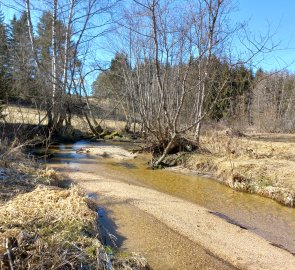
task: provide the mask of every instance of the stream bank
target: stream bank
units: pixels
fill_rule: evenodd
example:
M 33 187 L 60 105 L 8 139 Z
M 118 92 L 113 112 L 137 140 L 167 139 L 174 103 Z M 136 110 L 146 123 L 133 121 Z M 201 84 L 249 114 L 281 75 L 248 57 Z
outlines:
M 132 253 L 125 254 L 124 258 L 114 256 L 107 247 L 101 243 L 101 233 L 99 229 L 97 207 L 93 201 L 88 198 L 77 187 L 65 188 L 65 181 L 61 181 L 54 170 L 46 169 L 40 164 L 29 158 L 18 148 L 2 149 L 0 161 L 0 270 L 25 269 L 51 269 L 55 270 L 78 269 L 109 270 L 114 269 L 127 270 L 149 270 L 150 268 L 145 258 Z
M 147 170 L 146 163 L 148 157 L 140 156 L 130 159 L 120 150 L 121 159 L 110 158 L 108 151 L 120 149 L 122 145 L 90 144 L 84 143 L 72 145 L 63 145 L 52 160 L 52 166 L 58 168 L 62 173 L 69 174 L 74 181 L 86 190 L 96 193 L 110 202 L 108 206 L 117 205 L 111 202 L 116 201 L 123 205 L 135 207 L 139 213 L 145 213 L 154 218 L 158 224 L 162 223 L 166 227 L 196 244 L 216 257 L 221 258 L 228 264 L 241 269 L 293 269 L 295 257 L 291 254 L 294 247 L 294 210 L 281 206 L 270 200 L 253 195 L 238 193 L 210 179 L 188 176 L 163 170 Z M 127 228 L 130 224 L 130 217 L 124 215 L 119 218 L 114 214 L 114 222 L 120 219 L 121 227 Z M 104 146 L 104 152 L 97 155 L 91 155 L 92 150 Z M 165 250 L 161 251 L 152 255 L 157 257 L 165 255 Z M 90 151 L 80 153 L 76 151 L 82 147 Z M 136 228 L 140 215 L 132 220 Z M 127 238 L 134 237 L 134 233 L 130 232 Z M 264 237 L 269 241 L 257 236 L 254 232 Z M 197 269 L 192 267 L 187 269 Z
M 183 153 L 169 156 L 164 160 L 168 166 L 173 166 L 180 165 L 176 170 L 208 176 L 238 191 L 255 194 L 272 199 L 284 205 L 291 207 L 295 207 L 295 142 L 294 144 L 295 136 L 291 134 L 275 134 L 253 135 L 240 137 L 230 136 L 217 132 L 210 135 L 202 136 L 201 141 L 202 148 L 197 152 Z

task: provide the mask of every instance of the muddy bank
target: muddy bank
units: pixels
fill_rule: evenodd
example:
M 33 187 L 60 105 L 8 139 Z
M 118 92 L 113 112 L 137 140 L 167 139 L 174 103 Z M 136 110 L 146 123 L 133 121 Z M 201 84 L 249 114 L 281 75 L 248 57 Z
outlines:
M 209 251 L 215 256 L 224 260 L 231 265 L 243 269 L 293 269 L 295 257 L 289 252 L 279 248 L 275 247 L 267 241 L 237 225 L 222 219 L 205 208 L 181 199 L 160 192 L 139 184 L 131 179 L 125 182 L 121 180 L 123 178 L 124 166 L 130 166 L 128 162 L 117 161 L 115 166 L 122 169 L 108 172 L 106 165 L 98 161 L 102 159 L 93 159 L 82 156 L 70 160 L 65 156 L 63 156 L 65 163 L 59 164 L 59 168 L 65 173 L 70 173 L 73 180 L 88 191 L 95 192 L 111 201 L 118 201 L 132 206 L 149 215 L 153 216 L 157 221 L 162 223 L 169 228 Z M 149 171 L 144 170 L 146 175 L 156 171 L 149 170 Z M 133 172 L 136 173 L 136 165 L 133 166 Z M 132 167 L 131 170 L 129 176 L 132 175 Z

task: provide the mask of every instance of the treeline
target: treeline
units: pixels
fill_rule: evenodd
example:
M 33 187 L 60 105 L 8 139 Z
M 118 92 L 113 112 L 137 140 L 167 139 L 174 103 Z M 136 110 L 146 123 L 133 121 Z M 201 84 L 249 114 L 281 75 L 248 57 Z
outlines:
M 273 132 L 295 132 L 295 74 L 284 71 L 276 71 L 270 72 L 264 71 L 260 68 L 255 72 L 250 68 L 242 64 L 231 65 L 226 61 L 222 62 L 217 58 L 214 59 L 215 70 L 214 77 L 210 79 L 212 84 L 208 83 L 207 87 L 207 94 L 204 107 L 208 113 L 205 118 L 209 123 L 221 123 L 226 127 L 236 129 L 240 131 Z M 133 69 L 128 61 L 128 55 L 121 53 L 117 53 L 112 61 L 108 70 L 100 73 L 93 84 L 92 88 L 94 97 L 111 107 L 111 105 L 119 101 L 120 106 L 126 122 L 126 129 L 131 130 L 136 124 L 141 122 L 140 117 L 140 110 L 138 102 L 138 96 L 134 96 L 126 79 L 126 73 L 130 73 L 134 84 L 138 89 L 139 85 L 137 75 L 137 69 L 141 68 L 136 65 Z M 198 84 L 197 76 L 193 76 L 186 82 L 194 95 Z M 189 97 L 184 104 L 184 121 L 190 114 L 192 107 Z M 226 81 L 225 85 L 218 93 L 216 85 Z
M 248 124 L 252 124 L 250 117 L 251 104 L 253 99 L 253 93 L 252 89 L 255 81 L 255 76 L 252 70 L 247 68 L 242 64 L 231 66 L 226 60 L 222 61 L 215 56 L 212 62 L 214 70 L 207 82 L 206 89 L 207 93 L 204 104 L 205 109 L 208 113 L 206 118 L 208 120 L 220 121 L 228 119 L 234 119 L 243 109 L 248 118 Z M 136 88 L 143 87 L 144 82 L 150 84 L 152 81 L 139 81 L 137 77 L 138 71 L 146 66 L 153 65 L 147 58 L 140 66 L 133 66 L 128 62 L 129 56 L 123 53 L 117 53 L 112 61 L 108 70 L 100 73 L 92 86 L 93 94 L 96 98 L 110 105 L 119 100 L 122 112 L 124 113 L 126 122 L 126 128 L 130 130 L 133 123 L 140 121 L 139 109 L 139 103 L 131 99 L 134 97 L 129 85 L 128 84 L 128 79 L 126 75 L 130 75 Z M 195 95 L 198 85 L 198 76 L 193 72 L 187 79 L 187 86 L 190 90 L 190 95 Z M 198 63 L 192 57 L 187 64 L 185 62 L 181 67 L 175 66 L 170 66 L 169 70 L 186 69 L 190 66 L 197 71 Z M 192 104 L 190 104 L 191 98 L 186 98 L 184 106 L 184 119 L 189 116 L 192 108 Z M 220 82 L 226 81 L 220 92 L 218 92 Z M 163 65 L 161 69 L 166 69 Z M 263 73 L 261 70 L 259 74 Z M 170 80 L 169 76 L 167 79 Z
M 28 31 L 26 14 L 24 11 L 17 20 L 16 16 L 7 24 L 5 23 L 3 14 L 1 11 L 0 20 L 0 57 L 1 64 L 0 91 L 0 99 L 4 101 L 21 101 L 30 104 L 36 102 L 40 103 L 42 96 L 45 92 L 44 87 L 37 73 L 37 69 L 35 64 Z M 38 24 L 38 37 L 37 41 L 38 45 L 38 53 L 40 53 L 40 58 L 44 65 L 48 61 L 48 57 L 45 56 L 49 54 L 50 46 L 50 41 L 48 35 L 50 17 L 50 13 L 44 13 Z
M 175 152 L 187 148 L 198 148 L 201 129 L 204 122 L 221 122 L 230 127 L 242 130 L 250 128 L 259 131 L 291 132 L 295 130 L 293 103 L 295 91 L 293 75 L 286 72 L 266 72 L 252 69 L 256 55 L 270 53 L 273 47 L 269 44 L 270 36 L 263 37 L 259 40 L 252 38 L 243 24 L 236 24 L 230 21 L 230 15 L 233 9 L 229 0 L 172 1 L 151 0 L 145 1 L 101 1 L 95 0 L 79 1 L 73 0 L 69 1 L 59 0 L 44 1 L 44 10 L 34 9 L 30 1 L 26 0 L 23 12 L 19 18 L 14 18 L 7 26 L 1 18 L 1 77 L 0 100 L 24 100 L 37 105 L 39 110 L 46 110 L 46 123 L 51 131 L 69 130 L 72 125 L 72 113 L 79 111 L 88 124 L 93 134 L 98 137 L 103 132 L 97 119 L 104 117 L 90 102 L 94 100 L 111 110 L 120 109 L 126 121 L 126 131 L 141 131 L 155 156 L 154 165 L 158 165 L 168 153 Z M 104 50 L 117 52 L 106 69 L 95 59 L 99 51 L 103 56 Z M 88 92 L 89 76 L 101 70 L 93 85 L 93 99 L 89 99 Z M 242 53 L 232 48 L 240 48 Z M 237 46 L 238 39 L 242 43 Z M 246 43 L 252 45 L 242 47 Z

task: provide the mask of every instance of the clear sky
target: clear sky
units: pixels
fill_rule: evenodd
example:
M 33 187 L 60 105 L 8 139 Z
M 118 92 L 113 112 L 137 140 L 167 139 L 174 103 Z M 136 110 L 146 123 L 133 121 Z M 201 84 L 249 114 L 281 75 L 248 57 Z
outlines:
M 247 21 L 251 31 L 257 34 L 265 34 L 269 31 L 274 34 L 273 42 L 280 45 L 271 54 L 265 55 L 264 59 L 260 64 L 262 68 L 268 70 L 281 69 L 287 66 L 290 71 L 295 72 L 295 0 L 237 0 L 237 10 L 232 15 L 235 20 L 243 20 Z
M 264 69 L 270 71 L 287 67 L 287 69 L 295 73 L 295 0 L 231 0 L 237 3 L 237 9 L 233 12 L 232 17 L 234 21 L 247 21 L 249 28 L 252 33 L 266 35 L 270 30 L 270 33 L 274 34 L 273 41 L 275 44 L 279 44 L 277 48 L 271 54 L 264 55 L 263 60 L 258 64 Z M 11 4 L 11 0 L 0 0 L 1 8 L 7 20 L 11 19 L 14 12 L 4 6 Z M 5 5 L 1 5 L 2 2 Z

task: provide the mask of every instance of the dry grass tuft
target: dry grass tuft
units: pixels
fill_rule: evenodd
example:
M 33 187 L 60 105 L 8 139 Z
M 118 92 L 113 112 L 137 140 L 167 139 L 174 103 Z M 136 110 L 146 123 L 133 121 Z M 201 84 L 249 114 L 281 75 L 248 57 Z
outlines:
M 3 244 L 0 253 L 2 256 L 1 264 L 3 269 L 10 269 L 9 264 L 13 264 L 14 269 L 102 269 L 105 264 L 100 254 L 104 254 L 102 244 L 98 241 L 97 216 L 96 212 L 92 210 L 88 207 L 86 199 L 79 195 L 76 188 L 65 190 L 57 188 L 43 186 L 39 186 L 33 191 L 16 197 L 0 208 L 0 239 Z M 5 249 L 4 242 L 9 242 Z M 8 255 L 10 252 L 10 261 Z
M 118 269 L 149 270 L 150 268 L 144 258 L 136 254 L 129 255 L 125 258 L 113 258 L 113 254 L 108 254 L 108 249 L 103 246 L 99 240 L 98 217 L 95 204 L 91 201 L 80 194 L 75 186 L 68 190 L 55 187 L 42 186 L 40 185 L 33 191 L 16 197 L 4 205 L 0 207 L 0 245 L 0 269 L 6 270 L 17 269 L 52 269 L 56 270 L 71 269 Z

